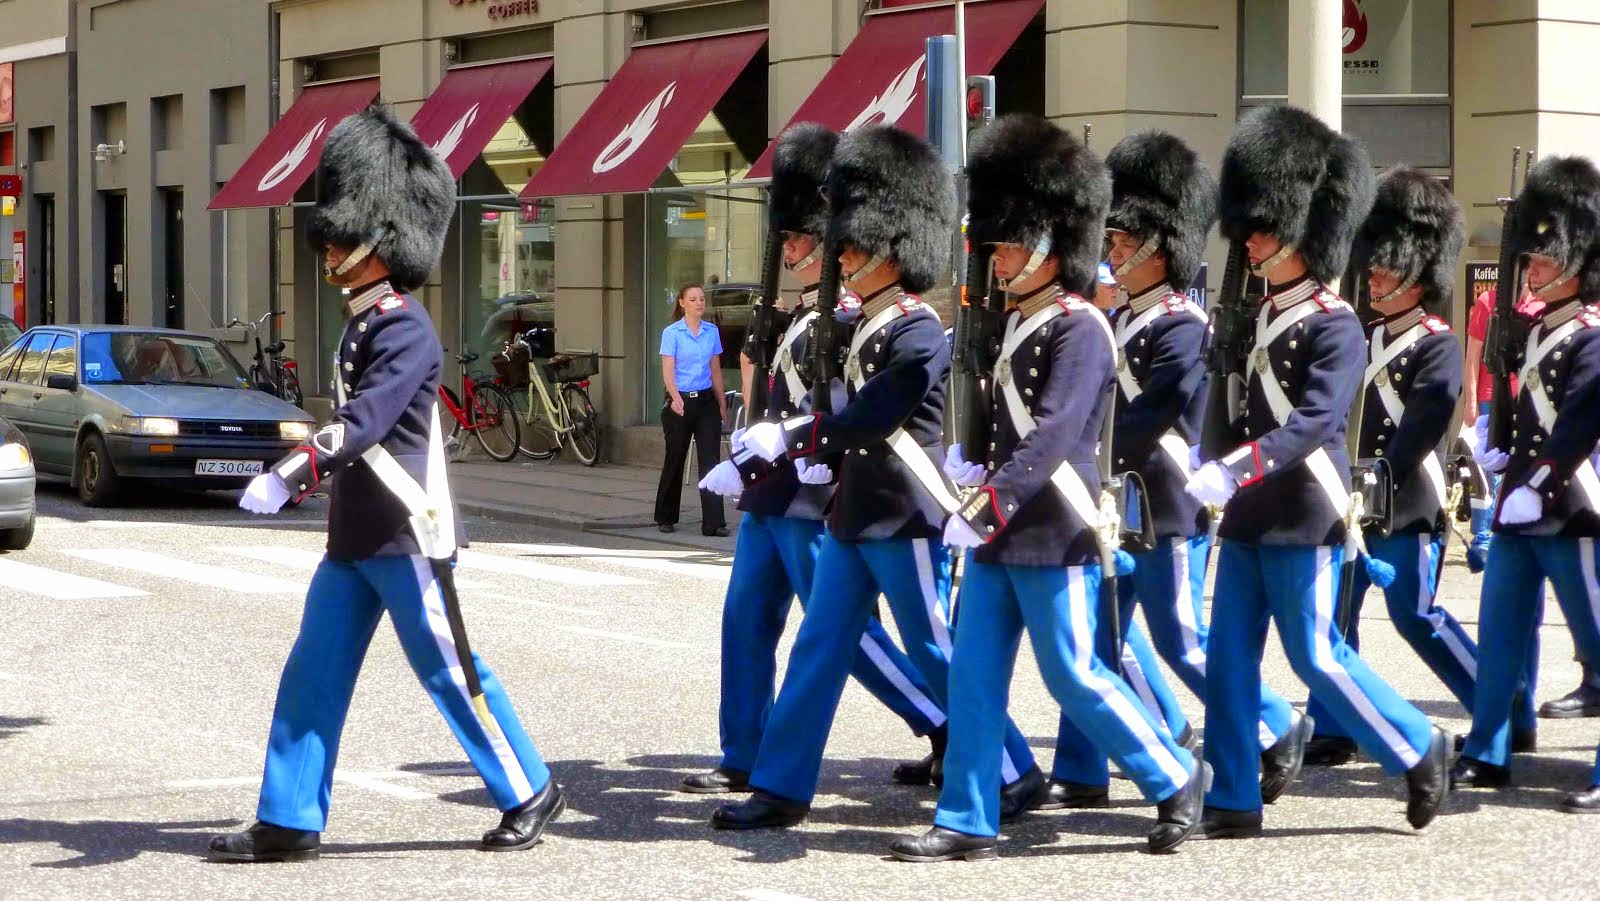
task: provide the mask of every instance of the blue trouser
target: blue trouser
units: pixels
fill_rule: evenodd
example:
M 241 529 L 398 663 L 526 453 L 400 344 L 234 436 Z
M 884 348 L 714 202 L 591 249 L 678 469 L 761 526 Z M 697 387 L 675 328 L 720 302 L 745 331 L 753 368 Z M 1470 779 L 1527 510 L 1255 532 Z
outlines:
M 1434 603 L 1441 542 L 1431 533 L 1411 531 L 1367 540 L 1369 554 L 1395 567 L 1396 579 L 1384 592 L 1389 616 L 1396 629 L 1469 712 L 1473 709 L 1479 656 L 1478 647 L 1469 634 L 1451 614 Z M 1359 650 L 1359 617 L 1364 598 L 1371 585 L 1364 567 L 1357 567 L 1352 597 L 1355 605 L 1345 637 L 1351 648 Z M 1314 717 L 1318 736 L 1347 737 L 1348 733 L 1315 695 L 1308 701 L 1307 712 Z M 1514 717 L 1517 728 L 1533 728 L 1536 722 L 1531 687 L 1535 675 L 1531 667 L 1526 677 L 1529 688 L 1518 695 Z
M 340 735 L 364 656 L 382 614 L 388 611 L 408 661 L 459 740 L 499 809 L 510 810 L 530 799 L 547 785 L 550 774 L 501 686 L 487 666 L 473 653 L 487 704 L 504 737 L 490 736 L 473 710 L 430 562 L 423 556 L 389 556 L 346 562 L 323 559 L 310 584 L 299 635 L 284 667 L 271 726 L 257 819 L 282 827 L 320 832 L 325 828 Z
M 776 674 L 776 653 L 793 596 L 799 596 L 803 605 L 810 595 L 817 556 L 825 531 L 821 521 L 744 513 L 738 532 L 733 570 L 723 612 L 720 722 L 722 766 L 747 772 L 754 765 L 761 738 L 772 707 Z M 871 693 L 908 724 L 916 735 L 924 735 L 946 721 L 945 714 L 918 672 L 875 617 L 869 620 L 850 672 Z
M 946 711 L 952 632 L 949 623 L 951 568 L 945 546 L 929 539 L 889 539 L 846 542 L 826 535 L 819 553 L 813 590 L 792 651 L 787 673 L 767 723 L 750 781 L 753 786 L 789 800 L 808 803 L 814 796 L 826 742 L 844 685 L 880 593 L 886 597 L 912 663 L 924 677 L 935 701 Z M 1013 724 L 1008 726 L 1004 761 L 996 759 L 1005 782 L 1013 781 L 1035 764 L 1026 740 Z
M 1430 720 L 1378 677 L 1343 639 L 1333 617 L 1343 552 L 1340 546 L 1268 546 L 1224 540 L 1220 547 L 1208 651 L 1206 723 L 1206 759 L 1216 773 L 1206 804 L 1222 809 L 1248 811 L 1261 809 L 1259 743 L 1260 666 L 1270 619 L 1274 621 L 1294 672 L 1363 748 L 1391 774 L 1401 774 L 1418 763 L 1432 742 Z
M 1473 498 L 1470 502 L 1471 510 L 1470 527 L 1475 543 L 1488 544 L 1492 536 L 1493 517 L 1495 502 L 1495 496 L 1498 492 L 1501 479 L 1500 474 L 1485 472 L 1490 486 L 1490 496 L 1486 498 Z M 1477 406 L 1479 415 L 1488 415 L 1490 404 L 1486 401 L 1480 401 Z
M 1000 749 L 1006 737 L 1009 688 L 1022 632 L 1026 627 L 1046 686 L 1080 732 L 1093 737 L 1100 757 L 1111 756 L 1151 802 L 1162 801 L 1186 785 L 1194 758 L 1160 726 L 1130 688 L 1096 653 L 1099 565 L 1076 567 L 1003 566 L 970 562 L 962 586 L 962 618 L 950 671 L 950 741 L 945 758 L 944 780 L 934 824 L 971 835 L 995 836 L 999 825 Z
M 1114 655 L 1118 662 L 1118 673 L 1155 720 L 1158 728 L 1171 737 L 1180 736 L 1190 724 L 1175 693 L 1162 672 L 1149 639 L 1136 622 L 1124 622 L 1122 650 Z M 1069 713 L 1064 709 L 1060 715 L 1051 778 L 1060 781 L 1097 785 L 1108 784 L 1110 775 L 1105 756 L 1077 727 Z M 1112 641 L 1114 637 L 1104 616 L 1096 612 L 1096 651 L 1104 662 L 1113 658 Z
M 1530 636 L 1538 628 L 1543 582 L 1548 578 L 1571 631 L 1581 659 L 1600 660 L 1600 634 L 1595 623 L 1600 616 L 1600 572 L 1593 538 L 1533 537 L 1501 532 L 1494 536 L 1484 582 L 1480 614 L 1481 654 L 1471 729 L 1462 755 L 1499 766 L 1508 763 L 1511 701 L 1525 670 Z M 1593 780 L 1600 784 L 1600 757 Z

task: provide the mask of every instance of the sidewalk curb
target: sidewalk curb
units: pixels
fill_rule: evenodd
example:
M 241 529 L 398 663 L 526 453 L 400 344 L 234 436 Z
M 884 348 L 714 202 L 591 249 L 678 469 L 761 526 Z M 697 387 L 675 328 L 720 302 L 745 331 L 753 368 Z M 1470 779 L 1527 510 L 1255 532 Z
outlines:
M 522 507 L 479 501 L 467 501 L 457 500 L 457 507 L 463 514 L 481 516 L 502 522 L 520 523 L 550 528 L 575 530 L 580 533 L 593 534 L 609 534 L 628 530 L 654 527 L 654 520 L 636 521 L 587 520 L 567 515 L 535 511 Z M 663 533 L 658 536 L 627 536 L 634 539 L 705 551 L 710 550 L 700 544 L 675 538 L 669 533 Z

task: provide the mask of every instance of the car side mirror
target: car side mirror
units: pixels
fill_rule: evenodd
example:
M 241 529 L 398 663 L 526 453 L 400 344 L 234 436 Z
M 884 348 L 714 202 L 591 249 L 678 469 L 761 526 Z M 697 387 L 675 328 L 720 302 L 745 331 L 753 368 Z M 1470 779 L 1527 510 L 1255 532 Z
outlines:
M 75 375 L 67 374 L 52 374 L 47 378 L 46 387 L 59 390 L 74 391 L 78 386 L 78 381 Z

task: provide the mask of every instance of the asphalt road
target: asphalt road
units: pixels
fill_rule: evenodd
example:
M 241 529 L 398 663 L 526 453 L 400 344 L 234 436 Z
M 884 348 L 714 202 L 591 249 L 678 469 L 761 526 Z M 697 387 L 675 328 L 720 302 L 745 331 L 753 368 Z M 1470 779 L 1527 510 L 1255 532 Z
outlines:
M 1367 759 L 1334 771 L 1313 771 L 1268 813 L 1268 836 L 1250 842 L 1196 842 L 1165 858 L 1140 853 L 1152 814 L 1126 781 L 1114 781 L 1112 810 L 1031 815 L 1006 830 L 998 864 L 905 865 L 885 859 L 889 838 L 929 826 L 934 792 L 889 784 L 891 765 L 926 749 L 857 686 L 846 690 L 811 821 L 787 833 L 719 834 L 704 825 L 718 798 L 675 793 L 680 777 L 716 763 L 719 614 L 729 557 L 667 544 L 473 521 L 474 550 L 460 569 L 473 642 L 498 674 L 569 797 L 569 810 L 538 848 L 517 855 L 478 853 L 477 837 L 499 820 L 450 733 L 410 673 L 388 628 L 374 640 L 345 732 L 332 816 L 320 862 L 286 865 L 215 864 L 205 859 L 206 836 L 250 823 L 277 677 L 298 625 L 303 590 L 321 547 L 322 511 L 314 505 L 274 520 L 249 519 L 223 494 L 114 511 L 87 511 L 59 489 L 46 489 L 35 547 L 0 559 L 0 898 L 210 898 L 427 897 L 831 899 L 962 898 L 1294 898 L 1462 897 L 1591 898 L 1600 896 L 1600 820 L 1553 810 L 1563 793 L 1588 782 L 1600 722 L 1545 722 L 1538 756 L 1517 760 L 1518 789 L 1456 794 L 1443 818 L 1419 835 L 1403 822 L 1403 786 Z M 1374 596 L 1363 629 L 1368 659 L 1403 692 L 1454 731 L 1465 728 L 1464 714 L 1386 624 Z M 1048 764 L 1057 714 L 1025 652 L 1013 694 L 1014 714 Z M 1576 680 L 1570 641 L 1553 604 L 1543 635 L 1542 699 L 1566 691 Z M 1477 580 L 1452 565 L 1445 590 L 1449 606 L 1475 631 Z M 1291 699 L 1303 697 L 1273 641 L 1264 671 Z

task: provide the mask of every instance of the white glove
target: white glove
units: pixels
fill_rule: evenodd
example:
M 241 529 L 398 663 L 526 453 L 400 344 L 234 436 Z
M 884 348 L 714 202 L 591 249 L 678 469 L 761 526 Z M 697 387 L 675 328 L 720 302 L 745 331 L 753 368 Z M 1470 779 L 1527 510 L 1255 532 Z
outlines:
M 1225 505 L 1239 487 L 1231 471 L 1217 462 L 1213 461 L 1204 464 L 1190 478 L 1185 487 L 1185 491 L 1202 503 L 1220 506 Z
M 730 460 L 720 463 L 697 484 L 699 488 L 724 497 L 734 497 L 742 492 L 743 484 L 741 475 L 736 465 Z
M 968 462 L 964 459 L 961 443 L 956 443 L 951 446 L 947 452 L 943 468 L 944 473 L 955 485 L 963 487 L 975 487 L 983 484 L 985 477 L 985 467 L 981 464 Z
M 265 473 L 255 477 L 247 486 L 240 500 L 240 507 L 249 512 L 260 514 L 276 514 L 290 499 L 290 493 L 283 481 L 275 473 Z
M 1488 425 L 1488 414 L 1481 414 L 1474 422 L 1473 432 L 1475 440 L 1472 444 L 1472 449 L 1475 455 L 1478 453 L 1479 449 L 1488 447 L 1487 433 Z
M 830 483 L 834 477 L 831 468 L 825 464 L 809 464 L 802 458 L 796 461 L 796 471 L 799 483 L 809 485 L 822 485 Z
M 737 450 L 742 446 L 742 439 L 744 434 L 747 430 L 746 426 L 733 431 L 730 436 L 730 448 Z
M 1189 447 L 1189 469 L 1190 473 L 1196 472 L 1205 464 L 1201 457 L 1199 445 L 1194 445 Z
M 1494 448 L 1481 447 L 1474 450 L 1473 457 L 1485 471 L 1493 473 L 1502 472 L 1509 464 L 1510 456 L 1508 452 Z
M 1525 485 L 1514 490 L 1506 499 L 1501 508 L 1500 515 L 1500 523 L 1507 525 L 1514 525 L 1535 522 L 1542 517 L 1542 500 L 1538 494 Z
M 785 454 L 787 450 L 782 425 L 770 422 L 761 422 L 746 428 L 740 438 L 740 446 L 760 456 L 770 462 Z
M 985 542 L 961 516 L 952 516 L 947 520 L 943 535 L 943 543 L 953 548 L 962 549 L 970 549 L 982 546 Z

